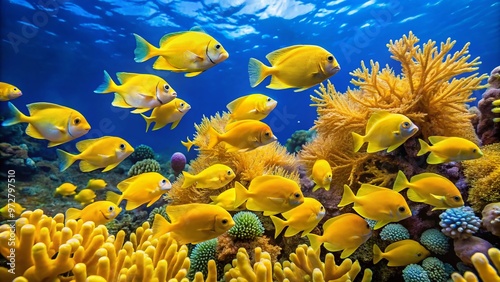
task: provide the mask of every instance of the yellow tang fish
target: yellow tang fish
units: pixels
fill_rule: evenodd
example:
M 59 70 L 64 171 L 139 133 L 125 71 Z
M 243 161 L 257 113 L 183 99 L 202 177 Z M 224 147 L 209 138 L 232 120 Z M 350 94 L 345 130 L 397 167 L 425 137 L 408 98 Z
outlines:
M 155 124 L 152 130 L 154 131 L 162 128 L 168 124 L 172 122 L 171 129 L 174 129 L 178 124 L 182 118 L 191 108 L 189 104 L 183 100 L 176 97 L 174 100 L 168 103 L 155 108 L 153 110 L 149 118 L 141 113 L 141 115 L 146 122 L 146 133 L 149 128 L 151 123 L 154 122 Z
M 248 119 L 257 120 L 261 120 L 268 116 L 271 111 L 277 106 L 277 101 L 265 95 L 261 94 L 252 94 L 240 97 L 227 104 L 227 109 L 231 112 L 230 117 L 231 121 Z
M 74 185 L 74 184 L 67 182 L 60 185 L 60 186 L 55 189 L 54 196 L 57 194 L 59 194 L 63 196 L 68 196 L 76 194 L 75 189 L 76 191 L 77 186 Z
M 45 139 L 50 141 L 48 147 L 56 146 L 67 142 L 82 136 L 86 134 L 91 128 L 84 116 L 76 110 L 56 104 L 42 102 L 29 104 L 27 106 L 31 116 L 27 116 L 20 112 L 10 101 L 8 105 L 10 111 L 14 117 L 3 121 L 2 126 L 8 126 L 24 122 L 28 123 L 26 130 L 26 134 L 31 137 L 38 139 Z
M 431 210 L 454 208 L 463 206 L 464 202 L 458 188 L 447 178 L 435 173 L 423 173 L 413 176 L 409 182 L 402 171 L 399 171 L 392 190 L 399 192 L 406 188 L 409 188 L 407 195 L 410 200 L 416 202 L 422 202 L 435 207 Z
M 136 48 L 134 51 L 136 62 L 143 62 L 153 57 L 159 56 L 152 67 L 155 69 L 166 70 L 176 72 L 187 72 L 186 77 L 191 77 L 195 76 L 227 59 L 229 55 L 222 45 L 211 36 L 206 33 L 199 27 L 195 27 L 188 31 L 176 32 L 167 34 L 162 37 L 160 41 L 160 47 L 157 48 L 149 43 L 143 38 L 136 34 L 134 34 L 136 41 Z
M 405 266 L 411 264 L 416 264 L 424 259 L 430 255 L 430 252 L 418 242 L 410 239 L 395 242 L 386 247 L 385 251 L 383 253 L 380 249 L 375 243 L 373 246 L 373 263 L 376 264 L 382 259 L 384 258 L 388 260 L 388 266 Z
M 215 205 L 192 203 L 194 204 L 174 205 L 167 205 L 166 212 L 171 222 L 170 224 L 161 214 L 156 214 L 154 220 L 152 228 L 153 232 L 153 238 L 156 238 L 166 233 L 170 232 L 173 237 L 177 241 L 179 245 L 191 243 L 195 244 L 215 238 L 224 233 L 235 225 L 231 216 L 226 210 L 221 207 Z
M 171 185 L 170 181 L 157 172 L 147 172 L 129 178 L 119 183 L 117 187 L 122 193 L 121 195 L 108 191 L 106 195 L 106 199 L 118 205 L 120 204 L 122 200 L 127 200 L 126 210 L 132 210 L 146 203 L 148 207 L 155 203 L 161 196 L 171 189 Z
M 209 196 L 212 201 L 211 205 L 212 204 L 217 205 L 223 208 L 228 211 L 238 211 L 244 209 L 244 205 L 236 207 L 235 209 L 234 204 L 236 197 L 236 195 L 235 188 L 230 188 L 216 196 Z
M 362 184 L 355 196 L 348 185 L 344 185 L 344 192 L 341 201 L 338 205 L 338 207 L 342 207 L 354 202 L 353 209 L 359 214 L 365 218 L 376 220 L 377 222 L 374 228 L 376 230 L 392 222 L 397 222 L 411 216 L 411 211 L 402 195 L 393 190 L 368 184 Z
M 87 189 L 92 189 L 96 190 L 103 189 L 107 186 L 107 183 L 102 179 L 90 179 L 88 182 L 86 187 L 84 188 Z
M 226 185 L 230 182 L 235 178 L 235 174 L 233 170 L 229 167 L 225 165 L 221 164 L 214 164 L 195 175 L 193 175 L 185 171 L 182 171 L 184 177 L 184 181 L 181 188 L 185 188 L 190 187 L 194 185 L 195 188 L 202 188 L 217 189 L 222 187 Z
M 0 215 L 4 218 L 10 219 L 14 218 L 18 218 L 21 214 L 26 208 L 22 207 L 19 203 L 15 202 L 13 203 L 9 203 L 4 206 L 5 207 L 0 208 Z
M 315 162 L 312 169 L 312 173 L 311 177 L 315 183 L 316 184 L 313 188 L 312 190 L 313 192 L 319 189 L 319 188 L 323 188 L 329 191 L 332 178 L 332 170 L 330 165 L 327 160 L 321 159 L 319 159 L 315 161 Z
M 283 220 L 275 216 L 270 216 L 271 219 L 275 227 L 275 239 L 282 232 L 285 227 L 288 227 L 284 236 L 289 237 L 293 236 L 302 231 L 303 231 L 301 237 L 305 236 L 313 230 L 325 215 L 325 209 L 319 201 L 313 198 L 305 197 L 303 203 L 282 214 L 282 216 L 287 220 Z
M 273 215 L 286 212 L 304 202 L 304 197 L 298 184 L 294 181 L 284 177 L 276 175 L 264 175 L 253 178 L 247 191 L 243 185 L 238 182 L 235 182 L 235 193 L 236 191 L 235 208 L 246 202 L 246 209 L 254 211 L 263 211 L 265 216 Z
M 89 172 L 103 167 L 102 173 L 108 171 L 114 168 L 134 151 L 134 148 L 127 142 L 120 137 L 109 136 L 105 136 L 95 139 L 89 139 L 81 141 L 76 144 L 77 150 L 81 153 L 74 155 L 59 149 L 56 151 L 60 160 L 60 171 L 64 171 L 76 161 L 81 160 L 79 167 L 82 172 Z
M 427 164 L 439 164 L 454 161 L 460 161 L 481 158 L 483 154 L 479 147 L 474 143 L 466 139 L 458 137 L 430 136 L 428 138 L 432 146 L 431 146 L 421 139 L 419 141 L 421 148 L 417 154 L 418 157 L 428 152 L 431 152 L 427 158 Z
M 96 196 L 95 192 L 93 190 L 89 189 L 84 189 L 74 196 L 74 199 L 79 202 L 80 202 L 81 205 L 84 206 L 93 202 Z
M 137 108 L 131 112 L 134 113 L 142 113 L 154 108 L 168 103 L 174 99 L 177 95 L 174 89 L 161 77 L 149 74 L 143 74 L 120 72 L 116 74 L 121 85 L 117 85 L 112 79 L 106 71 L 104 71 L 104 82 L 93 92 L 98 93 L 108 93 L 115 92 L 115 96 L 112 105 L 116 107 L 127 108 Z
M 73 219 L 73 220 L 82 219 L 83 222 L 92 221 L 97 225 L 103 225 L 109 222 L 117 217 L 122 210 L 122 209 L 115 204 L 111 202 L 107 201 L 98 201 L 88 205 L 81 210 L 74 208 L 70 208 L 66 211 L 65 216 L 66 221 Z
M 352 134 L 354 141 L 354 152 L 358 152 L 365 142 L 368 142 L 367 153 L 373 153 L 387 149 L 387 152 L 391 152 L 401 145 L 418 131 L 418 128 L 410 119 L 403 115 L 381 111 L 379 112 L 374 112 L 370 117 L 367 123 L 365 136 L 362 136 L 354 132 Z
M 19 97 L 22 95 L 22 91 L 20 89 L 13 85 L 7 83 L 1 82 L 0 83 L 0 101 L 7 101 L 18 98 Z
M 372 232 L 366 220 L 354 213 L 345 213 L 327 220 L 323 225 L 323 235 L 320 236 L 315 234 L 311 234 L 307 235 L 313 249 L 318 250 L 324 243 L 324 247 L 331 252 L 342 251 L 340 258 L 343 259 L 348 257 L 353 253 L 372 236 Z
M 303 91 L 315 85 L 320 83 L 337 73 L 340 69 L 338 62 L 332 54 L 320 46 L 312 45 L 294 45 L 271 52 L 266 57 L 270 63 L 271 67 L 265 65 L 257 59 L 250 58 L 248 68 L 250 83 L 251 87 L 254 87 L 261 83 L 267 76 L 272 75 L 270 84 L 266 87 L 272 89 L 278 89 L 297 88 L 295 92 Z
M 249 151 L 276 141 L 277 139 L 268 125 L 262 122 L 255 120 L 241 120 L 228 124 L 225 129 L 226 133 L 220 134 L 211 127 L 209 129 L 209 138 L 208 149 L 212 148 L 221 142 L 225 142 L 226 152 L 244 152 Z

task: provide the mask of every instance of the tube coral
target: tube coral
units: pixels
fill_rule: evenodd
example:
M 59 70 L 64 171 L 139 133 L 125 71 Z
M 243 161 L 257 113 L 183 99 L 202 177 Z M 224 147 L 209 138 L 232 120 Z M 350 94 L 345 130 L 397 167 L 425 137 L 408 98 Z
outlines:
M 453 54 L 449 54 L 456 42 L 449 39 L 438 47 L 435 42 L 430 40 L 421 47 L 417 44 L 420 40 L 411 32 L 398 40 L 389 42 L 388 46 L 391 57 L 401 64 L 402 72 L 399 76 L 388 66 L 382 69 L 378 63 L 371 61 L 369 69 L 363 61 L 360 68 L 350 73 L 354 77 L 351 82 L 357 89 L 348 89 L 345 94 L 338 93 L 330 82 L 326 87 L 322 85 L 315 91 L 318 96 L 310 96 L 313 102 L 312 106 L 317 107 L 318 117 L 312 129 L 317 130 L 317 138 L 305 146 L 299 157 L 309 170 L 317 159 L 327 159 L 332 166 L 333 177 L 332 188 L 341 189 L 343 185 L 363 182 L 384 186 L 396 175 L 392 170 L 396 166 L 412 169 L 419 166 L 412 157 L 408 162 L 400 156 L 408 155 L 415 156 L 416 143 L 411 138 L 404 147 L 404 151 L 398 149 L 398 155 L 381 154 L 354 153 L 351 132 L 362 133 L 372 112 L 383 110 L 408 116 L 420 129 L 420 135 L 424 138 L 434 135 L 457 136 L 476 142 L 478 141 L 470 121 L 473 115 L 468 112 L 467 103 L 473 100 L 473 91 L 485 87 L 479 84 L 488 76 L 475 73 L 466 77 L 466 73 L 477 71 L 479 63 L 479 57 L 469 61 L 468 49 L 469 43 Z
M 483 281 L 500 282 L 500 277 L 497 271 L 500 271 L 500 250 L 496 248 L 491 248 L 488 250 L 488 254 L 492 262 L 490 265 L 487 258 L 484 254 L 480 253 L 475 253 L 471 258 L 473 264 L 482 280 Z M 474 273 L 466 271 L 463 276 L 458 273 L 453 273 L 451 277 L 454 282 L 478 282 L 480 281 Z

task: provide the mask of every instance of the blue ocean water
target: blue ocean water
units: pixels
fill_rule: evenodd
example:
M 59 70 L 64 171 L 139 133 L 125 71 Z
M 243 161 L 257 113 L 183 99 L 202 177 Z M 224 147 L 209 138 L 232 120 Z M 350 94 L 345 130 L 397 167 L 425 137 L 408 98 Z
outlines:
M 11 83 L 20 88 L 25 95 L 12 101 L 22 112 L 27 113 L 26 104 L 37 102 L 51 102 L 78 109 L 87 119 L 93 128 L 88 134 L 60 147 L 71 152 L 75 152 L 74 143 L 80 140 L 108 135 L 121 136 L 132 145 L 147 144 L 158 152 L 186 151 L 179 141 L 196 132 L 192 124 L 200 122 L 202 117 L 226 110 L 226 104 L 239 96 L 262 92 L 278 101 L 278 107 L 263 121 L 269 124 L 283 145 L 295 130 L 311 128 L 316 117 L 316 109 L 310 106 L 310 96 L 316 87 L 297 93 L 292 90 L 272 90 L 265 87 L 269 82 L 269 78 L 255 88 L 250 87 L 247 68 L 249 59 L 253 57 L 267 63 L 264 56 L 277 49 L 294 44 L 311 44 L 320 45 L 334 54 L 342 70 L 329 80 L 343 93 L 350 85 L 350 72 L 359 67 L 362 60 L 367 63 L 372 60 L 391 65 L 399 74 L 399 64 L 391 59 L 386 44 L 411 31 L 424 43 L 431 39 L 440 43 L 449 38 L 457 41 L 454 52 L 470 41 L 470 58 L 481 57 L 480 74 L 488 73 L 500 63 L 500 4 L 496 1 L 414 1 L 338 0 L 334 1 L 262 0 L 225 0 L 187 1 L 169 0 L 147 1 L 139 0 L 129 1 L 107 0 L 88 1 L 44 0 L 3 0 L 0 4 L 1 47 L 0 70 L 0 81 Z M 145 122 L 140 116 L 112 106 L 113 95 L 103 95 L 92 92 L 102 83 L 104 69 L 114 77 L 115 72 L 149 73 L 163 77 L 192 108 L 173 131 L 169 126 L 157 131 L 145 133 Z M 227 60 L 196 77 L 186 78 L 184 74 L 152 69 L 153 59 L 139 64 L 134 61 L 135 40 L 132 34 L 137 33 L 155 45 L 164 34 L 187 30 L 198 25 L 219 41 L 230 54 Z M 2 101 L 1 108 L 5 110 L 7 104 Z M 197 155 L 191 150 L 190 157 Z M 480 92 L 474 94 L 480 98 Z

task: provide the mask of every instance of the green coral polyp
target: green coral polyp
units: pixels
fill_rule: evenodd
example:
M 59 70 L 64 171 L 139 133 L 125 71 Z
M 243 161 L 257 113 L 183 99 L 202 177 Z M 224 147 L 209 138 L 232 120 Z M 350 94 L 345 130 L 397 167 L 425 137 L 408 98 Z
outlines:
M 233 217 L 235 224 L 230 230 L 229 228 L 228 234 L 234 238 L 244 240 L 252 240 L 263 235 L 264 228 L 261 222 L 258 217 L 254 213 L 246 211 L 236 213 Z
M 139 161 L 136 163 L 129 169 L 128 174 L 129 177 L 135 176 L 143 173 L 150 172 L 160 172 L 161 168 L 159 163 L 156 160 L 152 159 L 146 159 Z
M 190 255 L 190 268 L 188 273 L 188 277 L 191 281 L 197 272 L 202 272 L 204 277 L 207 277 L 208 271 L 208 262 L 211 260 L 217 261 L 216 252 L 218 242 L 216 238 L 210 240 L 202 242 L 196 245 L 192 251 Z

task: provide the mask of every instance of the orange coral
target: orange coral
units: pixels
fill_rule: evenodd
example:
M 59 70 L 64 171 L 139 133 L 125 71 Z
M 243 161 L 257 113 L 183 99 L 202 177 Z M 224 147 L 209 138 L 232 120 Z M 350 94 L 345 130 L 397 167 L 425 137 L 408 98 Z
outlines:
M 488 76 L 475 73 L 467 77 L 463 74 L 476 71 L 479 63 L 479 57 L 469 61 L 468 43 L 459 51 L 448 55 L 456 42 L 449 39 L 437 48 L 435 42 L 430 40 L 421 47 L 417 44 L 419 40 L 411 31 L 408 36 L 404 35 L 400 40 L 392 41 L 387 45 L 392 58 L 400 62 L 402 67 L 402 74 L 398 75 L 388 66 L 382 69 L 377 62 L 370 61 L 370 69 L 362 62 L 360 68 L 350 73 L 354 78 L 351 82 L 357 89 L 348 89 L 345 94 L 338 93 L 329 81 L 326 87 L 322 85 L 315 91 L 318 96 L 310 96 L 319 116 L 313 127 L 317 132 L 318 136 L 314 141 L 304 146 L 304 150 L 299 154 L 302 161 L 310 171 L 315 160 L 322 157 L 330 161 L 334 175 L 332 185 L 338 189 L 344 184 L 351 184 L 362 181 L 377 184 L 388 183 L 395 173 L 381 171 L 380 167 L 401 166 L 401 162 L 406 162 L 392 154 L 378 154 L 354 153 L 351 132 L 364 133 L 367 122 L 373 112 L 383 110 L 408 116 L 420 129 L 420 137 L 425 138 L 432 135 L 455 136 L 462 137 L 477 142 L 477 138 L 470 120 L 473 115 L 468 112 L 467 103 L 473 100 L 471 96 L 474 90 L 484 88 L 480 83 Z M 408 150 L 406 145 L 406 154 L 414 155 L 414 151 Z M 368 169 L 372 177 L 361 174 Z M 397 155 L 404 155 L 403 151 Z

